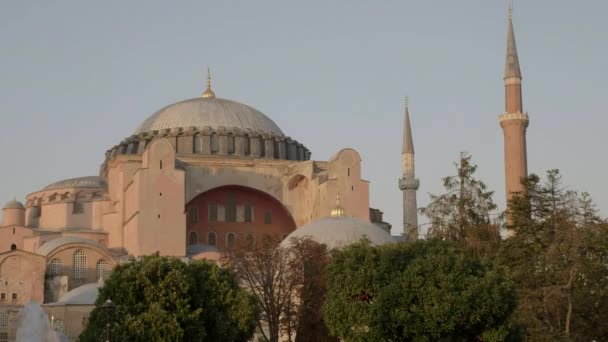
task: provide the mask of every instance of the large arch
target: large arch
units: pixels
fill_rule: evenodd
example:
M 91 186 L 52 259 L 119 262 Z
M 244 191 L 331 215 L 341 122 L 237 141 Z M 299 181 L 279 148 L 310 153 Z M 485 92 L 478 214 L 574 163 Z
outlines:
M 208 244 L 209 233 L 215 233 L 217 248 L 221 251 L 228 249 L 227 237 L 231 233 L 235 233 L 238 244 L 245 243 L 248 235 L 252 235 L 256 238 L 265 235 L 271 235 L 278 238 L 295 230 L 296 224 L 288 209 L 272 195 L 253 188 L 237 185 L 225 185 L 208 190 L 198 195 L 186 204 L 186 213 L 188 213 L 187 232 L 196 232 L 199 238 L 199 243 Z

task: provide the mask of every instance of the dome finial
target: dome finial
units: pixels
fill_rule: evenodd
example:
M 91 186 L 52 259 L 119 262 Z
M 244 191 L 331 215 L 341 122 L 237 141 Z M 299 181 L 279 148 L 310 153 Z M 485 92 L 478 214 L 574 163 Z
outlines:
M 202 95 L 203 98 L 215 98 L 215 93 L 212 91 L 211 86 L 211 74 L 209 66 L 208 69 L 207 84 L 207 88 L 205 91 Z
M 333 217 L 342 217 L 346 216 L 346 212 L 345 212 L 344 208 L 341 207 L 340 202 L 340 197 L 339 192 L 336 196 L 336 206 L 332 209 L 330 214 L 332 218 Z

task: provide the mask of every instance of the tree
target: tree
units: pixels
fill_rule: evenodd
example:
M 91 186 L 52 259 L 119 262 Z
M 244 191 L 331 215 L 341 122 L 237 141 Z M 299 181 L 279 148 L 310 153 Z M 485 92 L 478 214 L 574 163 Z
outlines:
M 239 246 L 227 253 L 225 262 L 236 274 L 242 286 L 250 291 L 256 299 L 260 310 L 258 330 L 263 340 L 275 342 L 284 339 L 291 341 L 320 341 L 331 340 L 327 335 L 320 312 L 324 300 L 325 284 L 325 271 L 328 255 L 325 245 L 321 245 L 309 239 L 291 239 L 288 247 L 281 247 L 278 240 L 270 236 L 265 236 L 255 244 Z
M 608 310 L 608 234 L 605 224 L 599 218 L 589 194 L 566 190 L 561 184 L 561 177 L 558 170 L 549 170 L 544 182 L 534 174 L 523 181 L 525 191 L 514 195 L 509 204 L 510 223 L 508 227 L 514 236 L 504 242 L 499 254 L 500 262 L 507 266 L 511 278 L 516 282 L 520 298 L 516 318 L 520 325 L 525 327 L 528 337 L 534 341 L 581 340 L 602 340 L 608 338 L 608 325 L 606 321 Z
M 458 245 L 448 241 L 430 240 L 373 247 L 366 241 L 348 247 L 333 254 L 328 270 L 328 291 L 324 311 L 325 321 L 331 333 L 347 341 L 436 341 L 441 339 L 470 341 L 482 339 L 486 341 L 503 341 L 507 333 L 506 322 L 516 305 L 516 297 L 514 287 L 496 264 L 471 257 Z
M 233 274 L 209 262 L 203 261 L 194 261 L 187 263 L 173 257 L 161 257 L 158 254 L 117 266 L 100 290 L 95 307 L 80 338 L 81 341 L 99 341 L 100 336 L 105 336 L 106 323 L 111 322 L 112 341 L 247 341 L 253 335 L 257 313 L 254 299 L 244 290 L 240 289 Z M 115 305 L 113 312 L 105 312 L 101 306 L 107 299 L 111 299 Z
M 478 166 L 471 163 L 471 155 L 462 152 L 458 163 L 454 163 L 458 173 L 452 176 L 444 177 L 442 180 L 446 193 L 439 195 L 430 194 L 430 203 L 427 207 L 419 209 L 421 213 L 429 218 L 431 226 L 428 233 L 430 237 L 446 240 L 464 242 L 467 246 L 479 249 L 488 249 L 483 243 L 496 243 L 500 238 L 497 225 L 491 223 L 491 213 L 498 208 L 492 199 L 493 191 L 489 191 L 483 182 L 474 177 Z

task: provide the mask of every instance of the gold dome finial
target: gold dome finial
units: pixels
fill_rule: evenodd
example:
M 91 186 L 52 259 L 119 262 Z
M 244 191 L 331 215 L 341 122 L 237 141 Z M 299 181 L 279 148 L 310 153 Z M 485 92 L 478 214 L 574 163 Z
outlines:
M 211 86 L 211 77 L 210 68 L 208 67 L 207 85 L 207 89 L 205 91 L 202 95 L 203 98 L 215 98 L 215 93 L 212 91 Z
M 345 209 L 341 207 L 340 202 L 340 197 L 339 192 L 336 196 L 336 206 L 332 209 L 330 214 L 332 218 L 333 217 L 345 217 L 346 215 Z

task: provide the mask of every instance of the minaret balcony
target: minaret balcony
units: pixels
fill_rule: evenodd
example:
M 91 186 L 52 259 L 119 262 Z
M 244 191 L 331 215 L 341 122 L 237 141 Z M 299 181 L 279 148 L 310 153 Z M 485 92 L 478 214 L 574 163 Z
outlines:
M 529 122 L 529 118 L 527 113 L 519 112 L 517 113 L 504 113 L 500 115 L 499 114 L 499 118 L 500 122 L 514 120 L 519 120 L 523 121 L 527 123 Z
M 399 178 L 399 189 L 403 191 L 406 190 L 418 190 L 420 183 L 418 179 L 411 177 L 407 177 L 403 178 Z

